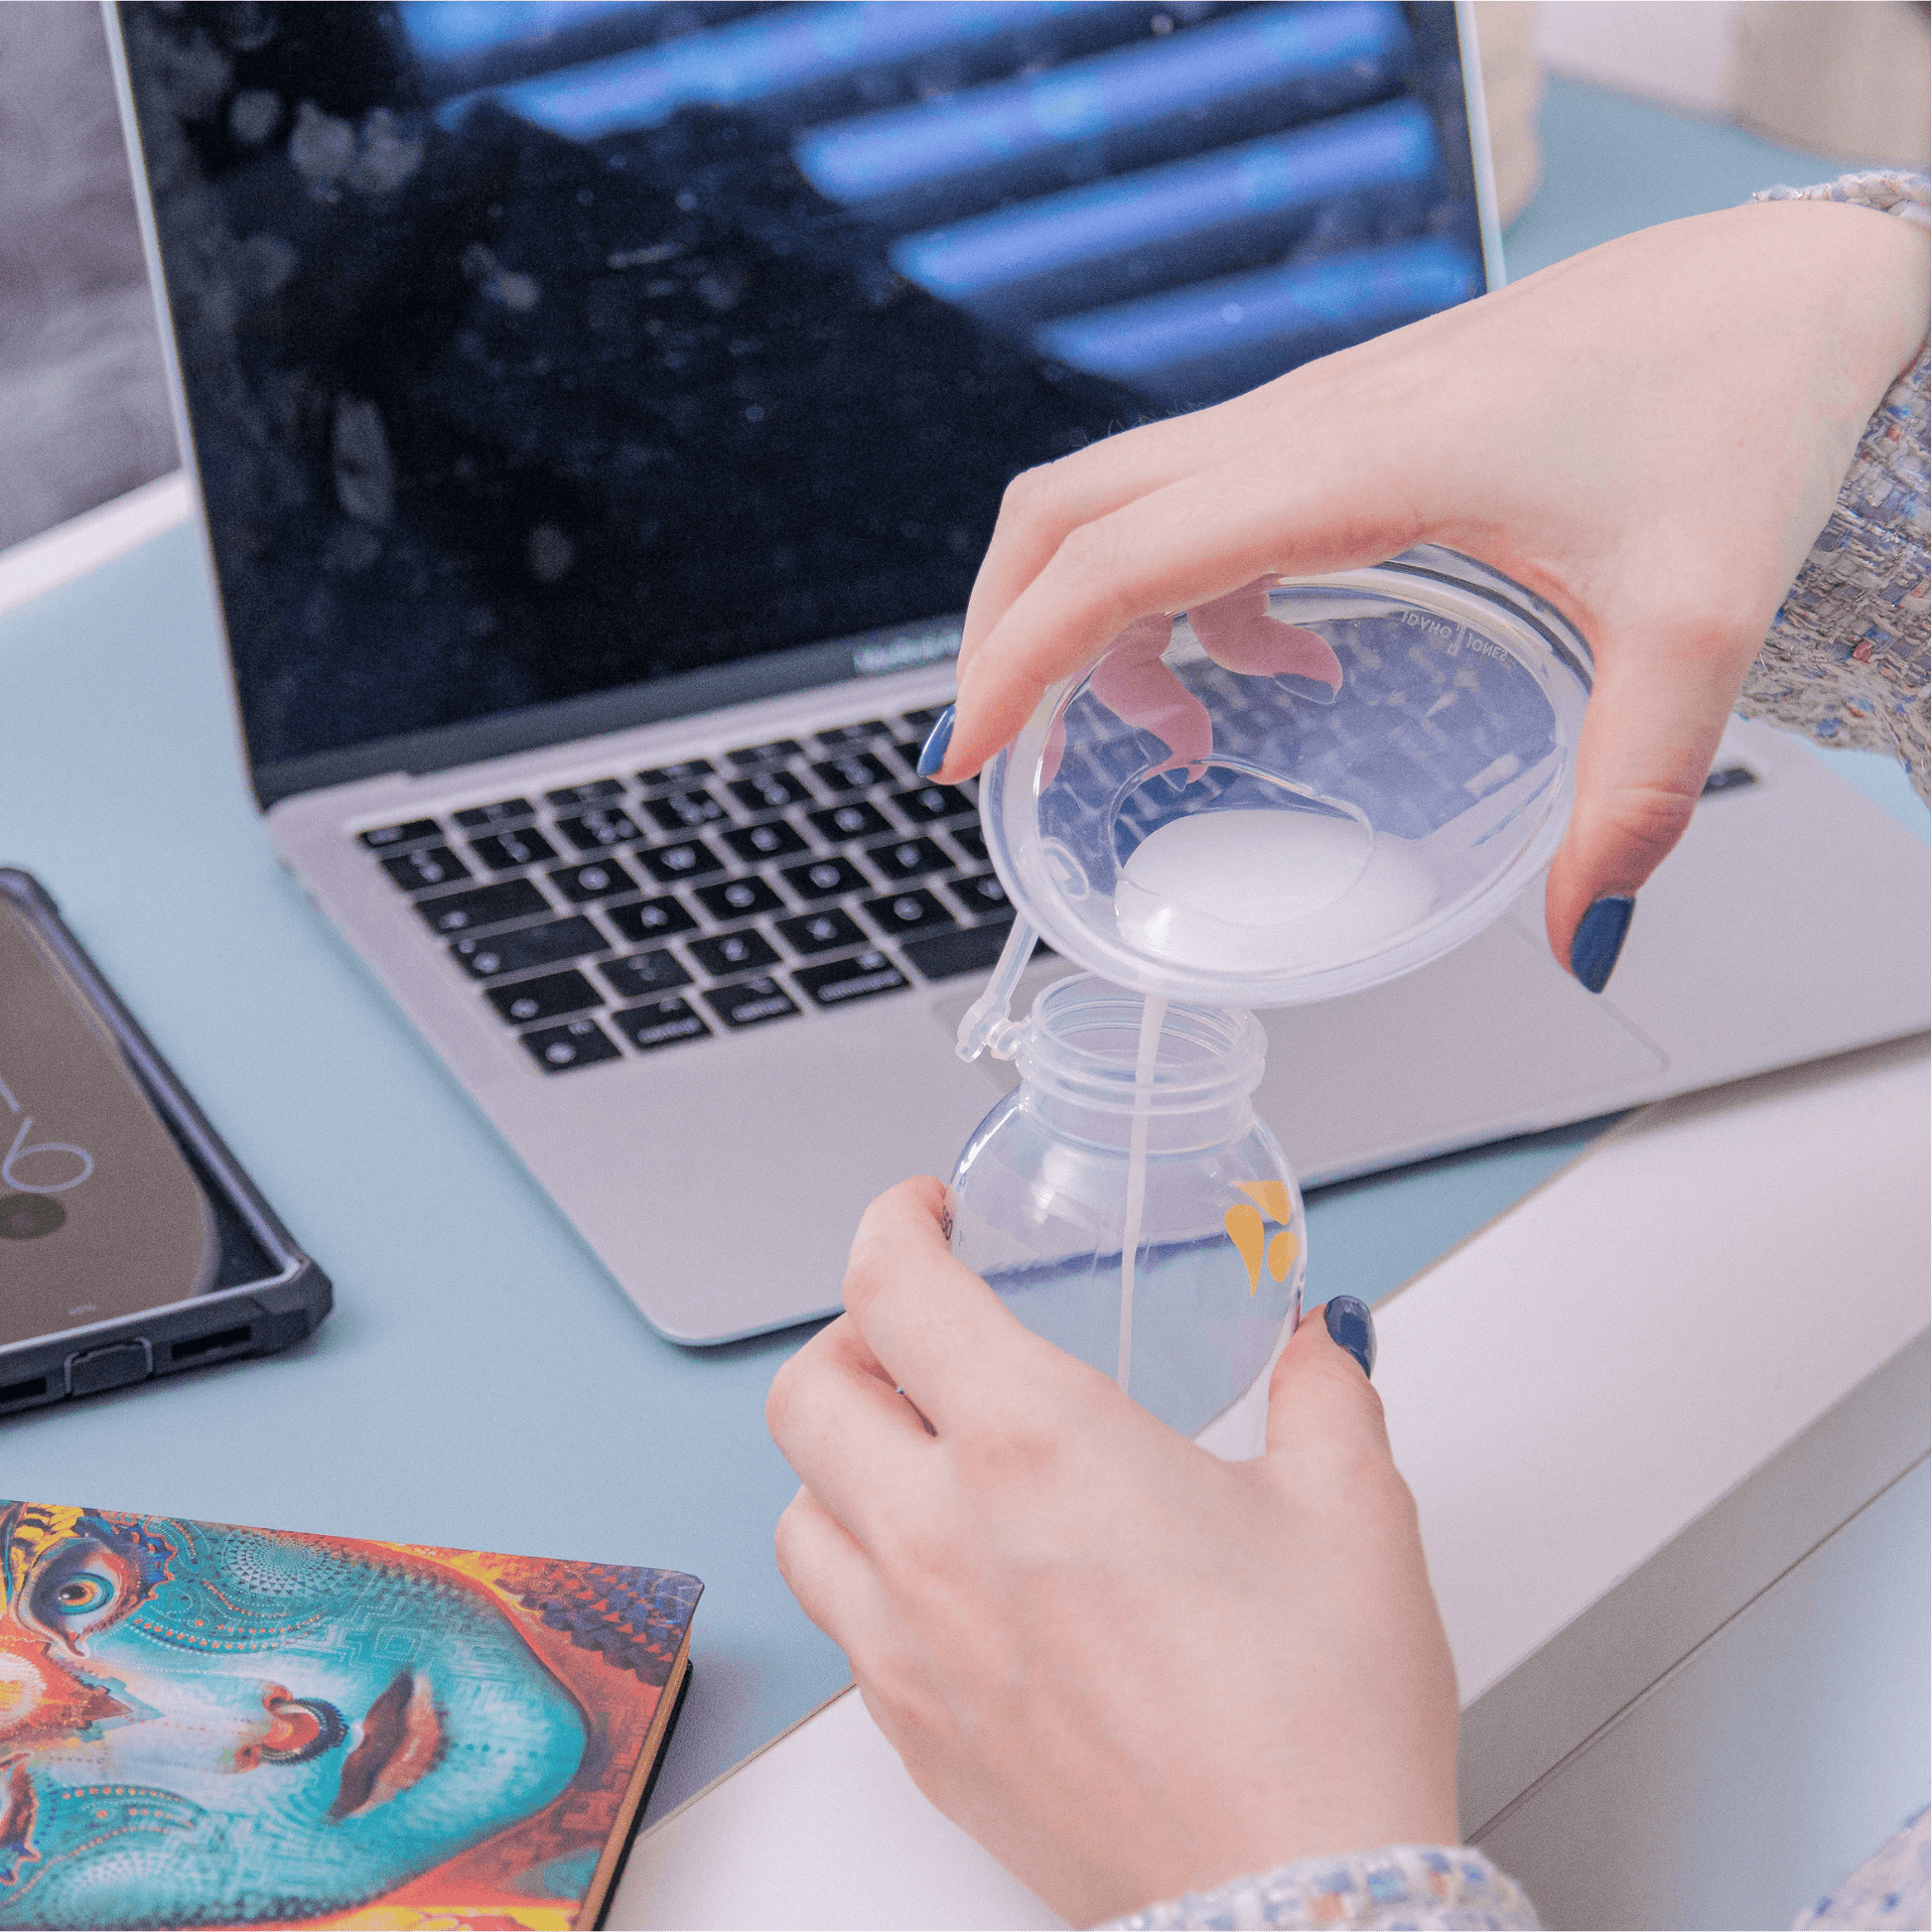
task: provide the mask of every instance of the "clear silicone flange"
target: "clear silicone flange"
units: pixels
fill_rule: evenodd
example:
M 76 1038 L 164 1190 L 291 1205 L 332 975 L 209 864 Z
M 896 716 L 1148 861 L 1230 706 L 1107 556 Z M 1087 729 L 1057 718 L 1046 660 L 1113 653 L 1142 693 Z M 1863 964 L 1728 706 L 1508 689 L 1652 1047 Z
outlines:
M 1557 612 L 1518 585 L 1460 555 L 1429 546 L 1375 567 L 1272 584 L 1177 620 L 1143 621 L 1089 672 L 1054 689 L 982 780 L 982 815 L 993 861 L 1022 921 L 1068 958 L 1115 984 L 1193 1003 L 1259 1008 L 1331 998 L 1391 979 L 1449 951 L 1497 916 L 1555 852 L 1569 814 L 1575 748 L 1593 673 L 1587 645 Z M 982 1044 L 999 1027 L 991 1011 L 980 1016 Z

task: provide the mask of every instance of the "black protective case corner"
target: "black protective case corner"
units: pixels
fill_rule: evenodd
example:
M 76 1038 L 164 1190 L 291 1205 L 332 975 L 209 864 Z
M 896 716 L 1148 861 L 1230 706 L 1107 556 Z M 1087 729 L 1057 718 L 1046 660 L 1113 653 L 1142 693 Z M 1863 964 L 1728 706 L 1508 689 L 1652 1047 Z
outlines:
M 83 992 L 220 1212 L 235 1215 L 277 1268 L 274 1278 L 224 1289 L 79 1329 L 0 1347 L 0 1418 L 207 1364 L 276 1352 L 310 1335 L 332 1310 L 334 1289 L 322 1269 L 299 1247 L 62 918 L 55 900 L 30 873 L 0 865 L 0 895 L 31 922 Z

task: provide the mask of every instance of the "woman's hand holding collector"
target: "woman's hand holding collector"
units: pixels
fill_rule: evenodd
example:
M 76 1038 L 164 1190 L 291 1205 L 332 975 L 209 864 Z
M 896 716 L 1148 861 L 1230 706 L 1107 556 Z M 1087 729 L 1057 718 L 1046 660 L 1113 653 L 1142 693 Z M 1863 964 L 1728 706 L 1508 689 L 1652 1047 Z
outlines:
M 1591 642 L 1598 676 L 1579 753 L 1572 826 L 1550 874 L 1546 916 L 1553 951 L 1568 966 L 1579 921 L 1596 900 L 1635 894 L 1686 828 L 1747 667 L 1831 507 L 1867 417 L 1926 336 L 1925 231 L 1867 209 L 1790 201 L 1693 217 L 1613 241 L 1482 298 L 1317 361 L 1224 404 L 1121 434 L 1018 479 L 1010 488 L 966 617 L 956 717 L 939 777 L 969 775 L 1016 733 L 1048 685 L 1091 662 L 1134 619 L 1205 602 L 1276 574 L 1318 573 L 1382 560 L 1420 542 L 1438 542 L 1483 560 L 1550 600 Z

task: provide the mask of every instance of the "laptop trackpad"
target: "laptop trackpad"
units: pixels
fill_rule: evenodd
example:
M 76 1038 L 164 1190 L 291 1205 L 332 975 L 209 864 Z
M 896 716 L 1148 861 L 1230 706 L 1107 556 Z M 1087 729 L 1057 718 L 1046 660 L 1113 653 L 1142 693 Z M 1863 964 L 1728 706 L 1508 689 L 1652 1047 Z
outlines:
M 1556 966 L 1543 942 L 1506 915 L 1458 950 L 1407 977 L 1353 996 L 1264 1015 L 1270 1037 L 1267 1073 L 1256 1101 L 1304 1180 L 1335 1177 L 1457 1146 L 1586 1117 L 1665 1070 L 1668 1057 L 1599 997 L 1591 997 Z

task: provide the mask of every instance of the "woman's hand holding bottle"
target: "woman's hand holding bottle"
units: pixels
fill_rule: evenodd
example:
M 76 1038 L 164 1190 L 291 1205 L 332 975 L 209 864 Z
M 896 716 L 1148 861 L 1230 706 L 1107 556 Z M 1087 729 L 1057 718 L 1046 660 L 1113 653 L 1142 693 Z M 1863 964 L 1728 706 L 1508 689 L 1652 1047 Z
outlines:
M 1391 1461 L 1379 1401 L 1357 1361 L 1314 1319 L 1304 1321 L 1274 1372 L 1267 1454 L 1227 1464 L 1156 1421 L 1103 1376 L 1027 1330 L 947 1248 L 939 1183 L 922 1177 L 883 1195 L 861 1222 L 845 1287 L 846 1311 L 779 1371 L 766 1410 L 773 1437 L 804 1484 L 778 1525 L 778 1564 L 808 1615 L 842 1647 L 871 1712 L 924 1793 L 1060 1913 L 1080 1924 L 1299 1858 L 1391 1844 L 1454 1841 L 1455 1681 L 1406 1486 Z

